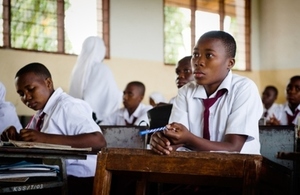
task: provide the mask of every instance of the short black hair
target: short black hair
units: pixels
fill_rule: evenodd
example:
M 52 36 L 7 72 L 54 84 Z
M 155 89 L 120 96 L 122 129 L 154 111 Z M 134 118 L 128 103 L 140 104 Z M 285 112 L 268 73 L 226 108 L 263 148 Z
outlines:
M 138 81 L 132 81 L 128 83 L 127 86 L 131 85 L 136 86 L 139 88 L 140 88 L 141 95 L 143 95 L 144 97 L 145 91 L 145 86 L 142 82 Z
M 276 97 L 278 94 L 278 90 L 275 86 L 271 85 L 269 85 L 265 87 L 265 90 L 269 89 L 270 90 L 274 91 Z
M 46 79 L 47 78 L 51 78 L 51 74 L 50 72 L 45 65 L 44 65 L 40 63 L 34 62 L 29 64 L 28 64 L 23 67 L 16 73 L 15 78 L 27 73 L 33 73 Z
M 291 76 L 290 81 L 295 80 L 300 80 L 300 75 L 296 75 L 292 77 Z
M 190 55 L 191 56 L 186 56 L 179 60 L 178 63 L 178 64 L 183 62 L 186 61 L 191 61 L 192 56 Z
M 205 39 L 218 39 L 222 41 L 226 49 L 228 56 L 234 58 L 236 54 L 236 42 L 232 35 L 224 31 L 209 31 L 205 33 L 200 37 L 199 41 Z

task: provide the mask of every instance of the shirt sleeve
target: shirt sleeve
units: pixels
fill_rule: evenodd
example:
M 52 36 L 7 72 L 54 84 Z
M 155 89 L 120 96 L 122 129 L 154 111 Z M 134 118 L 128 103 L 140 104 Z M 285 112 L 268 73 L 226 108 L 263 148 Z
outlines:
M 230 95 L 232 99 L 232 106 L 231 111 L 228 117 L 226 130 L 225 134 L 236 134 L 245 135 L 249 136 L 253 138 L 257 137 L 258 122 L 263 112 L 263 107 L 260 95 L 256 86 L 253 81 L 247 79 L 247 82 L 242 82 L 234 86 L 233 87 Z
M 189 127 L 188 116 L 188 110 L 186 101 L 186 90 L 185 88 L 181 88 L 178 92 L 178 94 L 174 99 L 173 105 L 170 116 L 169 121 L 169 123 L 176 122 L 183 124 L 185 127 Z

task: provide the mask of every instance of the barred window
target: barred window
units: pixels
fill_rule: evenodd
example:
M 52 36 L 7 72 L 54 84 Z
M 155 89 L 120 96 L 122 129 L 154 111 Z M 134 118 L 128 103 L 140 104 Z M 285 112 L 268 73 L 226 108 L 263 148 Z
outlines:
M 233 67 L 238 70 L 250 70 L 250 0 L 164 0 L 164 60 L 165 64 L 176 64 L 177 61 L 184 56 L 191 55 L 192 48 L 200 36 L 204 33 L 211 30 L 223 30 L 233 35 L 237 43 L 236 65 Z
M 77 0 L 0 0 L 2 6 L 0 22 L 0 47 L 26 50 L 48 52 L 54 53 L 79 54 L 83 40 L 89 36 L 98 36 L 102 37 L 107 47 L 107 52 L 106 57 L 109 57 L 109 0 L 89 0 L 87 1 Z

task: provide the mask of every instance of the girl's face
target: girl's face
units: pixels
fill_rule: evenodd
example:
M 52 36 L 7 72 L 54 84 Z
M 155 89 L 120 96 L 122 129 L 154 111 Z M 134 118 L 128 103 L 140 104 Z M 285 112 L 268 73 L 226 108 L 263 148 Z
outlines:
M 208 96 L 212 94 L 218 87 L 227 75 L 229 70 L 232 68 L 235 62 L 234 58 L 228 57 L 226 49 L 222 41 L 218 39 L 204 38 L 205 39 L 200 39 L 197 43 L 194 48 L 191 63 L 192 61 L 192 66 L 193 70 L 194 78 L 199 85 L 203 85 L 206 90 Z
M 292 79 L 287 86 L 286 90 L 287 100 L 290 104 L 298 104 L 296 105 L 300 104 L 300 79 Z
M 175 70 L 177 76 L 175 81 L 178 89 L 179 88 L 180 88 L 187 83 L 193 80 L 194 80 L 193 74 L 192 72 L 191 61 L 187 59 L 188 60 L 181 61 L 177 63 Z
M 35 74 L 36 73 L 31 72 L 30 73 L 26 73 L 20 76 L 15 78 L 15 85 L 17 92 L 20 96 L 23 103 L 30 108 L 37 111 L 38 110 L 42 110 L 53 92 L 53 84 L 51 78 L 44 79 L 43 77 Z

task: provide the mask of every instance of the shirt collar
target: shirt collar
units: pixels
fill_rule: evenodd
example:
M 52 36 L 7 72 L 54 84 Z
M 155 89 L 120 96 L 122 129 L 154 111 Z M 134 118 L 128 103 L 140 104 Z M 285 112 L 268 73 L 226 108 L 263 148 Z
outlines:
M 64 93 L 62 92 L 64 91 L 60 88 L 59 88 L 55 90 L 48 100 L 43 110 L 39 110 L 37 113 L 37 115 L 41 115 L 43 112 L 47 114 L 48 115 L 54 107 L 58 98 L 59 98 L 60 94 Z
M 227 93 L 230 93 L 231 86 L 232 80 L 232 72 L 230 69 L 227 75 L 218 88 L 210 97 L 211 99 L 211 97 L 215 97 L 216 93 L 221 89 L 227 89 Z M 194 94 L 193 97 L 196 98 L 206 99 L 207 97 L 205 89 L 203 86 L 204 85 L 197 85 L 196 83 L 197 86 Z

